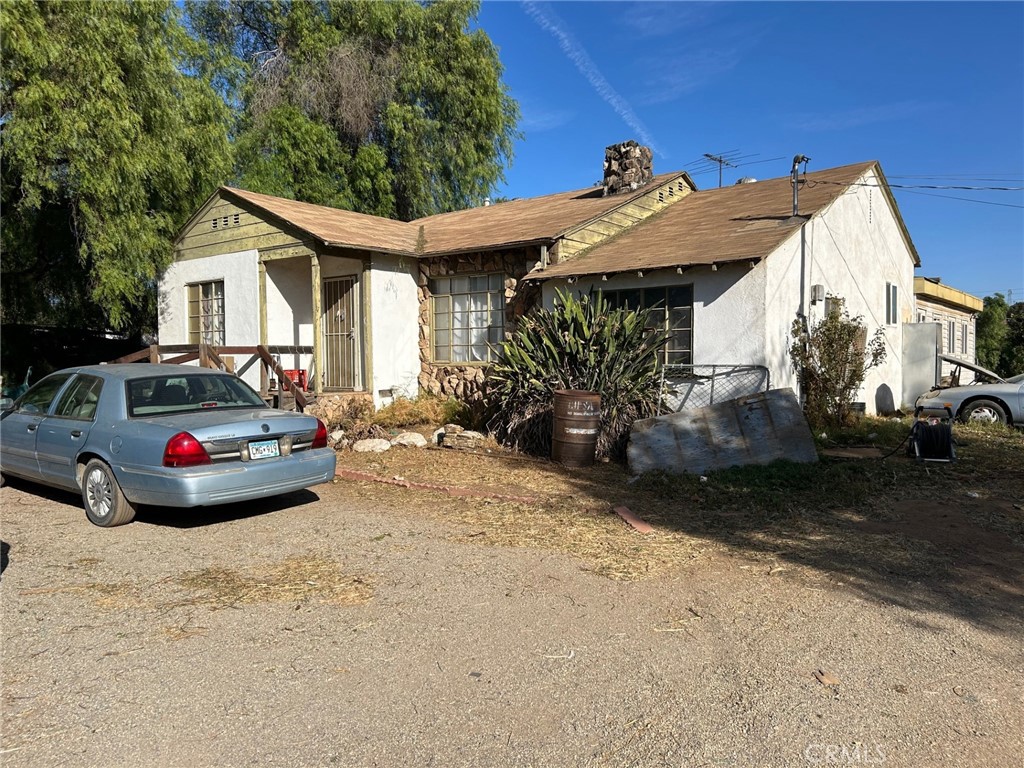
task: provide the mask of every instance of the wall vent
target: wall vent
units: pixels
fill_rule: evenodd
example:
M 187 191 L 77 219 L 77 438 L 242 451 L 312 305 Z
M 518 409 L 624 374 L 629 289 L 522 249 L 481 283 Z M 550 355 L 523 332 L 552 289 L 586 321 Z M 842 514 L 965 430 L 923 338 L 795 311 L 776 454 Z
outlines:
M 211 229 L 215 230 L 218 229 L 218 219 L 215 218 L 211 220 Z
M 658 193 L 658 202 L 660 203 L 664 203 L 665 199 L 664 192 L 663 190 L 659 190 Z
M 237 227 L 240 223 L 240 214 L 236 213 L 233 216 L 233 224 Z

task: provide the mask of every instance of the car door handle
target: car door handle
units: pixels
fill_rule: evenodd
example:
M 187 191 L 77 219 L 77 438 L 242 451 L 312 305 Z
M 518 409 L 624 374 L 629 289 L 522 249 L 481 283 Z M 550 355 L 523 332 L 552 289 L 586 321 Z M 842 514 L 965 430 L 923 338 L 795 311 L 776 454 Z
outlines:
M 78 429 L 73 429 L 70 433 L 73 438 L 77 438 L 81 436 L 82 435 L 82 431 Z
M 32 432 L 36 431 L 38 424 L 31 424 L 27 425 L 27 431 Z

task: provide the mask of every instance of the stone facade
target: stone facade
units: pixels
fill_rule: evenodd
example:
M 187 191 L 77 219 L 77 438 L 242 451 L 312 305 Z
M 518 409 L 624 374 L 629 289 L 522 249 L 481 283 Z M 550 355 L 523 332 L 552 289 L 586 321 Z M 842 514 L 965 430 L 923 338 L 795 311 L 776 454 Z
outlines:
M 419 341 L 421 368 L 418 382 L 422 391 L 451 397 L 471 404 L 482 402 L 486 393 L 487 364 L 478 363 L 460 364 L 456 363 L 434 362 L 432 346 L 432 307 L 429 280 L 437 277 L 467 274 L 503 274 L 505 290 L 505 329 L 506 335 L 514 329 L 517 321 L 539 301 L 541 291 L 537 286 L 519 282 L 540 258 L 539 248 L 524 248 L 507 251 L 470 253 L 422 260 L 419 265 L 418 286 L 419 310 Z

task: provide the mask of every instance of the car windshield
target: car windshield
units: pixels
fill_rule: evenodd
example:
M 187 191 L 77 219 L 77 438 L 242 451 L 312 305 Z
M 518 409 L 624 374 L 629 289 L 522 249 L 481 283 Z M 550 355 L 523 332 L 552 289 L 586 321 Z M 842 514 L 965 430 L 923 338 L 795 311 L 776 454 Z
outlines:
M 1024 383 L 1024 373 L 1005 379 L 1009 383 Z
M 193 375 L 156 376 L 134 379 L 127 382 L 128 416 L 149 416 L 199 411 L 216 408 L 249 408 L 266 406 L 262 398 L 243 381 L 232 375 L 203 374 Z

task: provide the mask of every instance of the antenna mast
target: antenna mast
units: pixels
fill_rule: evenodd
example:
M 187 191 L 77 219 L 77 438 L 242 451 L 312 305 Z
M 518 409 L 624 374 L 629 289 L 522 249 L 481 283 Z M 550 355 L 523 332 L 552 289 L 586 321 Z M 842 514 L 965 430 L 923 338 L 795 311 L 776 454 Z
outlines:
M 734 163 L 729 161 L 731 159 L 721 155 L 716 155 L 708 153 L 704 153 L 704 157 L 709 161 L 718 165 L 719 182 L 717 187 L 722 188 L 722 170 L 724 166 L 733 167 L 737 167 Z

